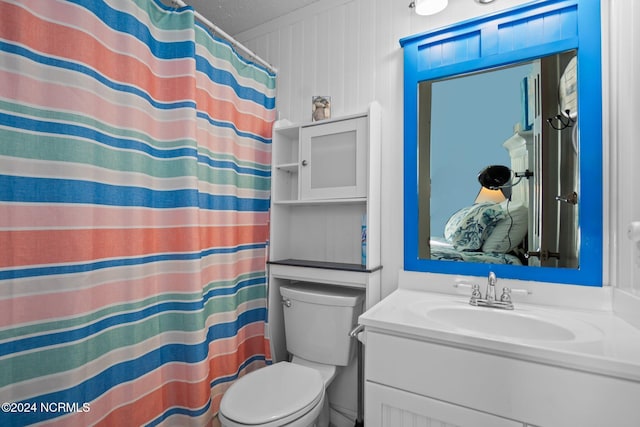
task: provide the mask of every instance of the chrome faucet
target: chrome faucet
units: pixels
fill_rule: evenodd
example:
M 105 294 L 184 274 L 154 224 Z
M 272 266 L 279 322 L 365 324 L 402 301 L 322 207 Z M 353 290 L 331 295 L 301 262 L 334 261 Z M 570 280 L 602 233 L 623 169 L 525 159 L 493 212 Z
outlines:
M 486 293 L 485 292 L 487 302 L 493 302 L 495 299 L 495 287 L 497 280 L 496 276 L 494 272 L 490 272 L 488 276 L 488 280 L 487 284 Z
M 475 284 L 472 288 L 472 293 L 469 304 L 476 306 L 489 307 L 502 309 L 513 310 L 514 308 L 511 298 L 511 290 L 507 287 L 503 287 L 502 294 L 499 300 L 496 300 L 495 287 L 496 289 L 497 278 L 494 272 L 490 272 L 488 276 L 487 288 L 486 289 L 485 298 L 482 298 L 482 295 L 480 291 L 479 285 Z

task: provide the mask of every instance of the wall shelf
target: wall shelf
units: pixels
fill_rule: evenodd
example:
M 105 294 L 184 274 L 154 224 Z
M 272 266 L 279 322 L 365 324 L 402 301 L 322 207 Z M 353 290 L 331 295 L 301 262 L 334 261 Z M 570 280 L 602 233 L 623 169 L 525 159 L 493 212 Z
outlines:
M 369 109 L 362 113 L 315 122 L 293 124 L 285 120 L 276 123 L 273 132 L 272 160 L 273 164 L 271 214 L 270 247 L 270 259 L 306 259 L 321 262 L 360 265 L 364 257 L 367 271 L 380 266 L 380 106 L 373 102 Z M 362 253 L 361 231 L 364 220 L 366 228 L 366 239 L 365 258 Z
M 365 272 L 370 273 L 381 269 L 383 266 L 377 266 L 369 270 L 366 266 L 360 264 L 342 263 L 294 259 L 284 259 L 280 260 L 269 261 L 269 264 L 289 266 L 305 267 L 326 269 L 361 272 Z
M 366 112 L 315 122 L 295 124 L 282 120 L 274 124 L 272 146 L 272 172 L 269 261 L 269 301 L 280 301 L 279 287 L 290 283 L 316 283 L 362 289 L 365 295 L 366 309 L 379 301 L 381 292 L 380 217 L 380 132 L 381 112 L 379 104 L 374 101 Z M 274 361 L 287 360 L 282 313 L 278 304 L 272 304 L 269 316 Z M 366 226 L 366 245 L 362 245 L 362 223 Z
M 299 200 L 286 200 L 274 201 L 271 203 L 278 205 L 306 206 L 319 205 L 344 205 L 363 204 L 367 204 L 367 198 L 346 198 L 344 199 L 321 199 Z
M 293 172 L 297 173 L 298 169 L 299 169 L 298 164 L 299 163 L 289 163 L 285 164 L 280 164 L 275 166 L 276 169 L 282 170 L 288 172 Z

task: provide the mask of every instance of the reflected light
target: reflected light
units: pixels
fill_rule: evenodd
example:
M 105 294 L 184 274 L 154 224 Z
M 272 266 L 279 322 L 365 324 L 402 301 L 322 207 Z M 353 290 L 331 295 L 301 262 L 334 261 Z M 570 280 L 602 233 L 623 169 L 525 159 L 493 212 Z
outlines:
M 491 202 L 500 203 L 506 200 L 505 195 L 501 189 L 493 190 L 482 186 L 474 202 L 475 203 L 487 202 Z

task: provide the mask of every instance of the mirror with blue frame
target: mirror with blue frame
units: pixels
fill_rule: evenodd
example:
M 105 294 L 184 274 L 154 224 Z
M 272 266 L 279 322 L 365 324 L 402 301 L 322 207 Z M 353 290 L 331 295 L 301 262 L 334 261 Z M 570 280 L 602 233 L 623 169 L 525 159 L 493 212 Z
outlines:
M 596 1 L 539 1 L 538 2 L 401 40 L 405 55 L 405 270 L 480 275 L 493 271 L 504 277 L 552 282 L 602 286 L 602 163 L 600 51 L 599 30 L 599 6 Z M 589 25 L 590 34 L 582 34 L 577 29 Z

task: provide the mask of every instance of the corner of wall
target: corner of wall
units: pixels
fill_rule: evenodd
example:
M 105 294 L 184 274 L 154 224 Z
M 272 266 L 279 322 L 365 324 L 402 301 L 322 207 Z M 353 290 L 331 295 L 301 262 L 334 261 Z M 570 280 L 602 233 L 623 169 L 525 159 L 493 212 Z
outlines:
M 640 296 L 631 293 L 620 289 L 614 289 L 613 298 L 613 309 L 615 314 L 636 328 L 640 329 Z

